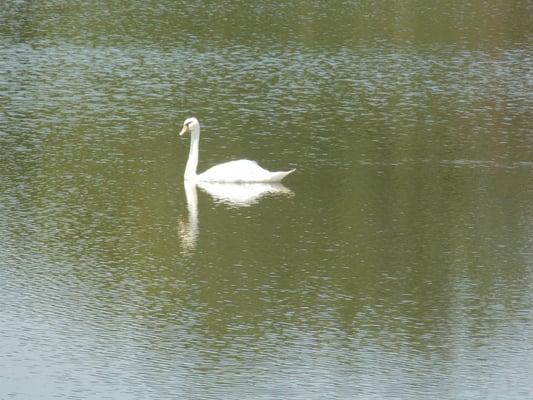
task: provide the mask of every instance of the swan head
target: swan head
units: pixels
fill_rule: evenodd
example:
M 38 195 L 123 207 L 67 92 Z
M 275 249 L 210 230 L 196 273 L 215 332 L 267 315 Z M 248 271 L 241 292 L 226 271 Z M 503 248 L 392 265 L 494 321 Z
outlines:
M 190 117 L 184 121 L 182 130 L 180 131 L 179 135 L 182 136 L 187 133 L 193 132 L 194 131 L 199 130 L 199 121 L 194 117 Z

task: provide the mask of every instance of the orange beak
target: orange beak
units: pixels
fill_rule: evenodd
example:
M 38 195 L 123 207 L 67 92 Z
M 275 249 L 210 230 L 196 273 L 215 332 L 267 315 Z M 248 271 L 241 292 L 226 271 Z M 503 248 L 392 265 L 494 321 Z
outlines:
M 181 136 L 182 136 L 189 131 L 189 129 L 188 125 L 183 125 L 183 127 L 179 134 Z

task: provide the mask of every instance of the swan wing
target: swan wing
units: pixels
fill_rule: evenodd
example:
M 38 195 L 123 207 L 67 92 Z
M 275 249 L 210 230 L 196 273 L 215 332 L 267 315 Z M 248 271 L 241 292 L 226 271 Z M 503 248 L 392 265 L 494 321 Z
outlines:
M 254 161 L 242 159 L 244 160 L 240 160 L 232 161 L 214 166 L 198 176 L 198 180 L 208 182 L 278 182 L 292 171 L 282 172 L 271 172 L 261 167 Z

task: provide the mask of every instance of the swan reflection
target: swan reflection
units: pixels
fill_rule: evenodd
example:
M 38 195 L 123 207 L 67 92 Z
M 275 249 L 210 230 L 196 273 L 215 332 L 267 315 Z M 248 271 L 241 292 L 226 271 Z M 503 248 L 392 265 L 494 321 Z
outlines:
M 185 181 L 184 184 L 187 206 L 188 217 L 187 221 L 183 216 L 178 217 L 177 224 L 177 232 L 184 251 L 188 252 L 194 250 L 197 240 L 199 232 L 198 227 L 198 204 L 196 187 L 194 183 Z
M 204 182 L 198 182 L 197 186 L 210 195 L 217 202 L 223 203 L 230 206 L 241 207 L 249 206 L 257 203 L 262 198 L 268 195 L 284 194 L 288 195 L 292 195 L 292 191 L 280 183 L 226 183 Z
M 265 197 L 275 195 L 285 195 L 292 196 L 293 192 L 289 189 L 280 183 L 225 183 L 203 182 L 195 182 L 185 180 L 184 184 L 187 206 L 188 216 L 186 220 L 181 215 L 178 219 L 177 223 L 178 235 L 182 246 L 185 251 L 189 252 L 194 250 L 199 236 L 198 217 L 198 206 L 197 185 L 203 191 L 209 194 L 217 203 L 221 203 L 234 207 L 247 207 L 255 204 Z

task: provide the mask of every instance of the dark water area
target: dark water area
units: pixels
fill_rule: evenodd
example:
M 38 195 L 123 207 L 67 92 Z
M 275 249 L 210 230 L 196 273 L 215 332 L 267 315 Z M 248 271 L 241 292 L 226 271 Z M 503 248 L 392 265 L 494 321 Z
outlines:
M 528 2 L 388 2 L 376 0 L 312 2 L 112 2 L 8 1 L 0 5 L 0 363 L 0 399 L 72 398 L 315 399 L 520 399 L 531 398 L 531 303 L 533 256 L 533 167 L 531 7 Z M 246 157 L 271 170 L 296 169 L 280 186 L 184 185 L 183 176 L 190 140 L 177 135 L 185 118 L 195 115 L 201 122 L 200 172 L 220 162 Z

